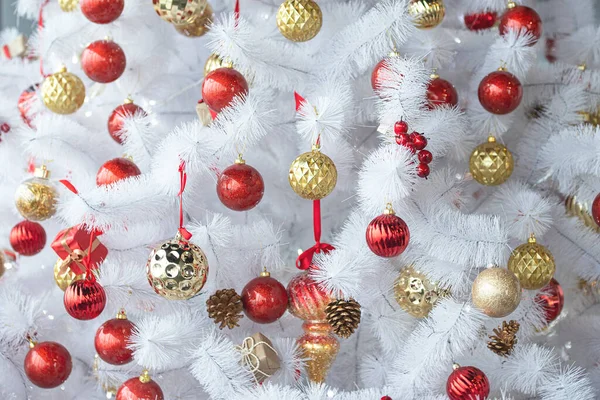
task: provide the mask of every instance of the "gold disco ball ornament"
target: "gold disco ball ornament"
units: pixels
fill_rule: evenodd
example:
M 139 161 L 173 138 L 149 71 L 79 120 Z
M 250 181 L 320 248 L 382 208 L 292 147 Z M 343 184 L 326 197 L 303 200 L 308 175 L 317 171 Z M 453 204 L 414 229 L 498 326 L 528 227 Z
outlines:
M 416 27 L 420 29 L 428 29 L 436 27 L 443 21 L 445 14 L 445 6 L 442 0 L 411 0 L 409 6 L 409 14 L 413 17 L 413 21 Z
M 503 145 L 497 142 L 494 136 L 490 136 L 487 142 L 480 145 L 475 148 L 470 157 L 469 163 L 469 167 L 471 174 L 476 181 L 482 185 L 491 186 L 499 185 L 508 180 L 512 173 L 514 168 L 514 161 L 511 152 Z
M 415 270 L 411 265 L 402 269 L 399 276 L 395 282 L 394 287 L 395 298 L 402 309 L 411 315 L 417 318 L 422 318 L 427 317 L 439 298 L 448 294 L 447 290 L 439 288 L 435 282 L 431 282 L 425 275 Z
M 321 152 L 319 146 L 313 146 L 312 151 L 304 153 L 297 157 L 290 166 L 289 173 L 289 183 L 293 190 L 301 197 L 305 199 L 312 200 L 322 199 L 331 193 L 335 187 L 337 180 L 337 170 L 332 160 Z
M 205 77 L 211 72 L 217 69 L 222 68 L 233 68 L 233 63 L 227 59 L 220 57 L 217 53 L 212 53 L 208 58 L 204 66 L 204 75 Z
M 501 318 L 510 314 L 518 307 L 521 297 L 521 286 L 518 278 L 510 271 L 507 269 L 496 267 L 486 269 L 479 273 L 472 285 L 472 300 L 475 306 L 488 316 L 495 318 Z
M 77 9 L 77 8 L 79 4 L 79 0 L 58 0 L 59 5 L 62 11 L 67 12 L 71 12 Z
M 67 71 L 66 67 L 62 66 L 59 71 L 46 77 L 41 86 L 42 99 L 45 106 L 51 111 L 58 114 L 71 114 L 77 111 L 83 105 L 85 98 L 85 86 L 79 77 Z
M 540 289 L 549 283 L 553 277 L 556 269 L 554 257 L 550 251 L 545 247 L 538 243 L 533 233 L 527 243 L 521 245 L 514 249 L 508 261 L 508 268 L 516 275 L 520 282 L 522 287 L 529 290 L 536 290 Z
M 20 214 L 26 219 L 32 221 L 43 221 L 52 217 L 56 212 L 56 208 L 58 196 L 57 190 L 49 179 L 50 173 L 43 165 L 35 170 L 34 177 L 26 180 L 20 184 L 15 193 L 15 205 Z
M 205 10 L 208 6 L 207 0 L 152 0 L 155 11 L 162 19 L 174 25 L 187 25 L 193 23 L 195 19 L 204 15 Z
M 153 249 L 149 257 L 146 268 L 148 281 L 156 293 L 170 300 L 187 300 L 198 294 L 206 282 L 208 271 L 208 263 L 206 257 L 201 248 L 186 240 L 179 234 L 173 239 L 165 242 Z
M 304 42 L 312 39 L 318 34 L 321 28 L 323 20 L 322 11 L 316 2 L 312 0 L 286 0 L 279 8 L 277 15 L 277 25 L 282 35 L 288 39 L 295 42 Z
M 199 37 L 204 35 L 209 29 L 210 24 L 212 23 L 214 14 L 211 6 L 208 3 L 205 9 L 190 23 L 182 25 L 175 25 L 176 31 L 185 36 L 190 37 Z
M 73 272 L 69 267 L 62 259 L 58 259 L 54 267 L 54 278 L 57 285 L 63 292 L 73 281 L 80 280 L 85 278 L 85 274 L 81 274 L 79 275 Z

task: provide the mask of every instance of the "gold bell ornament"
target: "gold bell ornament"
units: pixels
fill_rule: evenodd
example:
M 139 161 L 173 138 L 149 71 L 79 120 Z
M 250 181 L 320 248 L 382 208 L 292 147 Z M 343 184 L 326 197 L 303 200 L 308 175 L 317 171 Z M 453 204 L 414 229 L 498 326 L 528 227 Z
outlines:
M 58 192 L 50 180 L 50 171 L 43 165 L 35 170 L 34 175 L 35 176 L 22 182 L 17 189 L 15 193 L 15 205 L 20 214 L 26 219 L 32 221 L 43 221 L 52 217 L 56 211 L 56 205 L 58 197 Z
M 79 4 L 79 0 L 59 0 L 58 2 L 60 7 L 63 12 L 71 12 L 75 10 L 76 10 Z
M 217 69 L 222 68 L 233 68 L 233 63 L 227 59 L 220 57 L 217 53 L 212 53 L 208 58 L 204 66 L 204 75 L 205 77 L 211 72 Z
M 199 37 L 204 35 L 209 29 L 209 27 L 213 20 L 213 10 L 209 3 L 206 7 L 192 22 L 182 25 L 175 25 L 176 31 L 185 36 L 192 37 Z
M 529 290 L 536 290 L 540 289 L 549 283 L 553 277 L 556 269 L 554 258 L 552 254 L 548 249 L 537 242 L 534 234 L 532 233 L 527 243 L 522 244 L 513 250 L 508 262 L 508 267 L 518 278 L 522 287 Z
M 445 14 L 445 6 L 442 0 L 411 0 L 409 6 L 409 14 L 413 17 L 413 21 L 416 27 L 420 29 L 428 29 L 436 27 L 443 21 Z
M 73 281 L 80 280 L 85 278 L 85 273 L 79 275 L 72 271 L 69 267 L 69 265 L 59 258 L 54 266 L 54 279 L 58 287 L 64 292 L 70 285 Z
M 289 169 L 289 182 L 291 187 L 300 197 L 310 200 L 316 200 L 324 198 L 332 192 L 337 182 L 337 170 L 332 160 L 320 151 L 320 146 L 316 143 L 310 152 L 303 153 L 294 160 Z
M 428 277 L 416 270 L 411 265 L 402 269 L 399 276 L 395 282 L 394 287 L 395 299 L 402 309 L 414 317 L 419 318 L 425 318 L 433 308 L 439 298 L 447 295 L 448 291 L 439 287 L 435 282 L 431 282 Z
M 85 86 L 79 77 L 67 71 L 66 67 L 62 66 L 59 71 L 46 77 L 43 82 L 41 87 L 42 99 L 45 106 L 54 113 L 61 114 L 71 114 L 77 111 L 84 103 L 86 94 Z
M 521 297 L 521 286 L 518 278 L 510 271 L 506 269 L 497 267 L 493 267 L 484 270 L 477 276 L 472 286 L 472 300 L 475 306 L 488 316 L 495 318 L 501 318 L 506 316 L 513 312 L 519 305 Z
M 194 22 L 195 19 L 203 15 L 207 7 L 209 7 L 207 0 L 153 0 L 153 5 L 156 12 L 162 19 L 176 26 L 188 25 Z
M 470 156 L 469 167 L 471 174 L 476 181 L 482 185 L 491 186 L 499 185 L 505 182 L 512 174 L 514 167 L 514 161 L 511 152 L 502 144 L 497 142 L 494 136 L 489 136 L 488 141 L 476 147 Z
M 286 0 L 279 8 L 277 15 L 277 25 L 282 35 L 289 40 L 296 42 L 304 42 L 312 39 L 318 34 L 321 28 L 323 20 L 322 11 L 316 2 L 312 0 Z

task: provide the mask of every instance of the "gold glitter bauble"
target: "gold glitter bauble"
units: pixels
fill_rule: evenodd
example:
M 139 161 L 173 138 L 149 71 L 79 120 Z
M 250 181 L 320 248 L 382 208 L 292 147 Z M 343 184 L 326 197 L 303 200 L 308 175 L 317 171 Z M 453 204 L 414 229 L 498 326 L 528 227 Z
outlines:
M 436 27 L 443 21 L 445 14 L 445 6 L 442 0 L 411 0 L 409 7 L 409 14 L 413 17 L 413 21 L 416 27 L 420 29 L 428 29 Z
M 71 270 L 61 259 L 58 259 L 54 267 L 54 278 L 56 283 L 61 290 L 65 291 L 68 286 L 74 281 L 83 279 L 85 278 L 85 274 L 78 275 Z
M 441 289 L 435 282 L 431 283 L 426 276 L 418 271 L 415 271 L 413 267 L 409 266 L 402 269 L 399 276 L 396 281 L 394 287 L 395 298 L 402 309 L 411 315 L 417 318 L 423 318 L 427 316 L 439 298 L 447 295 L 447 290 Z
M 205 10 L 208 6 L 207 0 L 153 0 L 153 5 L 156 12 L 162 19 L 174 25 L 186 25 L 194 22 L 195 19 L 203 15 Z
M 565 201 L 565 207 L 567 215 L 576 217 L 582 221 L 584 225 L 593 230 L 600 233 L 600 227 L 595 221 L 591 213 L 591 205 L 585 202 L 581 201 L 575 196 L 569 196 Z
M 300 197 L 311 200 L 322 199 L 331 193 L 335 187 L 337 180 L 337 170 L 332 160 L 327 156 L 321 153 L 317 147 L 313 147 L 313 150 L 302 154 L 295 159 L 289 169 L 289 182 L 291 187 Z
M 339 351 L 340 346 L 338 341 L 332 334 L 333 328 L 325 321 L 307 321 L 303 325 L 304 334 L 298 338 L 297 342 L 305 362 L 306 370 L 310 381 L 317 383 L 324 382 L 329 370 Z
M 537 243 L 534 235 L 532 234 L 527 243 L 521 245 L 514 249 L 508 261 L 508 267 L 518 278 L 523 288 L 531 290 L 535 290 L 540 289 L 549 283 L 553 277 L 556 268 L 554 258 L 550 251 L 545 247 Z
M 77 111 L 83 105 L 85 98 L 85 87 L 80 78 L 73 74 L 68 72 L 64 66 L 59 71 L 45 78 L 42 84 L 41 91 L 44 105 L 53 112 L 59 114 L 71 114 Z
M 77 8 L 79 4 L 79 0 L 58 0 L 59 5 L 62 11 L 67 12 L 71 12 L 77 9 Z
M 200 292 L 206 281 L 208 273 L 208 263 L 206 257 L 201 248 L 182 238 L 179 234 L 173 239 L 165 242 L 153 249 L 149 257 L 146 268 L 148 281 L 157 294 L 171 300 L 183 300 L 191 298 Z
M 198 16 L 190 23 L 182 25 L 175 25 L 176 31 L 185 36 L 192 37 L 199 37 L 204 35 L 209 29 L 209 27 L 213 20 L 213 11 L 211 6 L 208 3 L 207 5 L 199 16 Z
M 228 60 L 221 57 L 215 53 L 212 53 L 208 58 L 204 66 L 204 76 L 207 76 L 211 72 L 217 69 L 222 68 L 233 68 L 233 63 Z
M 510 314 L 518 307 L 521 297 L 521 287 L 518 278 L 509 270 L 502 268 L 495 267 L 486 269 L 479 273 L 472 286 L 472 299 L 475 306 L 488 316 L 496 318 L 501 318 Z
M 43 221 L 55 215 L 58 193 L 49 179 L 49 171 L 44 167 L 36 168 L 35 176 L 22 182 L 17 189 L 15 193 L 15 205 L 20 214 L 26 219 L 32 221 Z
M 277 15 L 277 25 L 282 35 L 288 39 L 295 42 L 304 42 L 312 39 L 318 34 L 321 28 L 323 20 L 322 12 L 317 3 L 312 0 L 286 0 L 279 8 Z
M 473 177 L 478 183 L 488 186 L 494 186 L 504 183 L 512 174 L 514 167 L 514 161 L 511 152 L 503 145 L 497 142 L 493 136 L 490 136 L 487 142 L 477 146 L 470 156 L 469 167 L 471 173 Z

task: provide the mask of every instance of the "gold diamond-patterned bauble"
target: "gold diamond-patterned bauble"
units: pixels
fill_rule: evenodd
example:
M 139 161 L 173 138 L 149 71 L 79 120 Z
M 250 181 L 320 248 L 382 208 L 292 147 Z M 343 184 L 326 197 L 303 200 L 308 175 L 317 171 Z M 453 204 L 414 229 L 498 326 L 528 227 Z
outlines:
M 222 289 L 217 291 L 212 295 L 210 296 L 206 303 L 207 305 L 208 316 L 213 319 L 216 324 L 220 324 L 219 329 L 223 329 L 226 325 L 230 330 L 239 325 L 238 322 L 242 317 L 243 305 L 240 295 L 233 289 Z
M 156 293 L 170 300 L 185 300 L 197 295 L 204 285 L 208 274 L 208 263 L 206 257 L 201 248 L 186 240 L 178 233 L 175 238 L 164 242 L 152 250 L 148 259 L 146 270 L 148 281 Z
M 79 4 L 79 0 L 58 0 L 59 5 L 62 11 L 67 12 L 71 12 L 77 9 L 77 8 Z
M 318 34 L 321 28 L 323 20 L 322 11 L 316 2 L 312 0 L 286 0 L 279 8 L 277 15 L 277 25 L 282 35 L 288 39 L 295 42 L 304 42 L 312 39 Z
M 222 68 L 233 68 L 233 63 L 227 59 L 220 57 L 217 53 L 212 53 L 208 58 L 204 66 L 204 76 L 207 76 L 211 72 L 217 69 Z
M 514 161 L 511 152 L 503 145 L 497 142 L 493 136 L 490 136 L 487 142 L 480 145 L 475 148 L 470 157 L 469 163 L 469 167 L 471 174 L 476 181 L 482 185 L 491 186 L 499 185 L 505 182 L 512 174 L 514 167 Z
M 486 269 L 479 273 L 472 285 L 472 300 L 475 306 L 488 316 L 495 318 L 501 318 L 506 316 L 513 312 L 519 305 L 521 298 L 521 286 L 518 278 L 510 271 L 507 269 L 496 267 Z
M 440 288 L 435 282 L 431 282 L 425 275 L 415 270 L 411 265 L 402 269 L 394 285 L 395 298 L 402 309 L 411 315 L 417 318 L 426 318 L 440 297 L 444 297 L 448 294 L 448 290 Z
M 305 199 L 312 200 L 322 199 L 332 192 L 337 182 L 337 170 L 332 160 L 321 152 L 318 146 L 313 146 L 312 151 L 304 153 L 297 157 L 290 166 L 289 173 L 289 183 L 293 190 L 301 197 Z
M 585 202 L 581 201 L 575 196 L 568 196 L 565 201 L 565 206 L 567 215 L 571 216 L 576 217 L 582 221 L 584 225 L 593 230 L 600 233 L 600 227 L 595 221 L 591 213 L 591 205 Z
M 413 21 L 416 27 L 420 29 L 428 29 L 436 27 L 443 21 L 445 14 L 445 6 L 442 0 L 411 0 L 409 6 L 409 14 L 413 17 Z
M 174 25 L 186 25 L 192 23 L 196 18 L 200 17 L 208 6 L 207 0 L 152 0 L 155 11 L 162 19 Z
M 59 258 L 56 263 L 54 267 L 54 278 L 57 285 L 64 292 L 68 286 L 74 281 L 86 278 L 85 277 L 85 274 L 78 275 L 71 270 L 67 264 L 63 260 Z
M 176 31 L 185 36 L 192 37 L 199 37 L 204 35 L 209 29 L 209 27 L 213 20 L 213 8 L 208 3 L 201 14 L 194 18 L 192 22 L 186 24 L 180 25 L 175 25 Z
M 17 189 L 15 193 L 15 204 L 17 209 L 24 218 L 31 221 L 43 221 L 55 215 L 58 196 L 57 190 L 49 179 L 50 172 L 43 165 L 36 169 L 33 177 L 22 182 Z
M 346 300 L 342 299 L 338 299 L 329 303 L 326 308 L 325 311 L 327 315 L 327 321 L 333 328 L 335 334 L 343 338 L 349 338 L 359 326 L 361 318 L 361 305 L 353 299 Z
M 518 278 L 523 288 L 530 290 L 536 290 L 540 289 L 549 283 L 553 277 L 556 269 L 554 258 L 550 251 L 545 247 L 536 242 L 535 234 L 531 234 L 528 242 L 521 245 L 514 249 L 508 261 L 508 269 L 512 271 Z
M 61 114 L 71 114 L 77 111 L 83 105 L 85 98 L 85 87 L 80 78 L 66 70 L 64 66 L 57 72 L 46 77 L 42 84 L 41 89 L 42 99 L 45 106 L 54 113 Z

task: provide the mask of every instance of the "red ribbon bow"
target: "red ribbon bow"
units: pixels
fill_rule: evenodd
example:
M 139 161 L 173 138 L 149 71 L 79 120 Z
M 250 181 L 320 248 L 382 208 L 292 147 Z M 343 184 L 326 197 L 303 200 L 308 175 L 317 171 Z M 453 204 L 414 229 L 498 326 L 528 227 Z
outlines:
M 296 260 L 296 267 L 302 270 L 306 270 L 311 267 L 313 258 L 315 253 L 320 253 L 322 252 L 326 254 L 335 249 L 332 245 L 320 242 L 321 230 L 321 221 L 320 200 L 313 200 L 313 217 L 314 231 L 315 245 L 301 253 Z
M 192 235 L 184 226 L 183 201 L 183 193 L 185 189 L 187 181 L 187 175 L 185 171 L 185 161 L 181 160 L 179 167 L 180 179 L 180 190 L 178 194 L 179 200 L 179 232 L 184 239 L 187 240 L 191 239 Z

